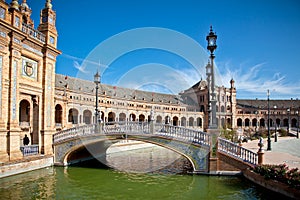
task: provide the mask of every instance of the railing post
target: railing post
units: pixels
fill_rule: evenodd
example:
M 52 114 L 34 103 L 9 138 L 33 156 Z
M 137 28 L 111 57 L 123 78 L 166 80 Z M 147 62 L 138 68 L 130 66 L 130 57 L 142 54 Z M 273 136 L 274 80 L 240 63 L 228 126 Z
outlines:
M 263 140 L 261 137 L 258 144 L 259 148 L 260 147 L 257 153 L 258 155 L 258 165 L 262 165 L 264 160 L 264 151 L 262 147 L 264 146 L 263 141 Z

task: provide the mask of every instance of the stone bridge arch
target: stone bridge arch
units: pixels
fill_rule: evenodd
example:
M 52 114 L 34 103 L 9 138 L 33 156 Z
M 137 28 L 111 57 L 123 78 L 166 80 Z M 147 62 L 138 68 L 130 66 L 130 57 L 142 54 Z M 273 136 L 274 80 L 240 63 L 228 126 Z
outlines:
M 78 162 L 85 159 L 88 154 L 85 149 L 86 154 L 84 156 L 76 155 L 76 152 L 81 151 L 85 148 L 93 154 L 98 156 L 106 154 L 106 151 L 112 144 L 124 139 L 125 137 L 131 140 L 135 140 L 154 144 L 171 150 L 182 155 L 189 160 L 193 167 L 194 172 L 208 172 L 208 159 L 210 150 L 209 143 L 210 137 L 201 132 L 187 129 L 183 129 L 181 137 L 175 138 L 170 136 L 175 133 L 177 134 L 184 128 L 165 125 L 158 130 L 167 129 L 160 133 L 152 134 L 143 130 L 139 130 L 138 133 L 133 131 L 128 130 L 127 132 L 121 131 L 117 132 L 116 129 L 112 129 L 108 134 L 108 130 L 102 130 L 106 133 L 95 133 L 96 128 L 91 126 L 85 126 L 81 128 L 75 128 L 64 131 L 61 132 L 66 135 L 76 135 L 75 132 L 80 133 L 80 137 L 69 137 L 69 138 L 60 140 L 60 142 L 55 142 L 55 140 L 63 134 L 55 134 L 54 141 L 54 164 L 64 166 L 74 162 Z M 135 125 L 143 126 L 140 123 L 135 123 Z M 125 127 L 112 126 L 120 129 Z

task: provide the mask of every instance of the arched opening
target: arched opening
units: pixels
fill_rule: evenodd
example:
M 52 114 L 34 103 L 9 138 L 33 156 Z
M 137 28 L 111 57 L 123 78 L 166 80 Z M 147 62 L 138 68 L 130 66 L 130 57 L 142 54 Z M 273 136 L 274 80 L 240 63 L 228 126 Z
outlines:
M 257 127 L 258 126 L 257 121 L 257 119 L 255 118 L 253 119 L 252 120 L 252 125 L 253 127 Z
M 19 118 L 20 126 L 30 126 L 30 104 L 27 100 L 23 100 L 20 102 L 19 109 Z
M 111 122 L 115 121 L 115 113 L 113 112 L 109 112 L 108 115 L 108 122 Z
M 181 126 L 184 126 L 185 128 L 186 124 L 186 119 L 187 118 L 183 117 L 181 119 Z
M 78 124 L 78 110 L 73 108 L 69 110 L 68 118 L 68 122 L 71 122 L 73 124 Z
M 165 124 L 169 124 L 170 122 L 170 118 L 171 117 L 167 116 L 165 118 Z
M 247 117 L 245 120 L 245 126 L 248 127 L 250 126 L 250 121 Z
M 197 119 L 197 126 L 202 127 L 202 120 L 199 116 Z
M 265 127 L 265 121 L 262 117 L 260 120 L 260 127 Z
M 136 121 L 136 115 L 134 114 L 130 114 L 129 119 L 129 121 Z
M 178 118 L 179 117 L 175 116 L 173 118 L 173 126 L 178 126 Z
M 156 119 L 156 123 L 162 123 L 162 117 L 161 116 L 157 116 Z
M 279 127 L 281 122 L 282 121 L 278 118 L 275 120 L 276 122 L 277 127 Z
M 126 114 L 124 113 L 120 113 L 119 116 L 119 121 L 126 121 Z
M 195 118 L 191 117 L 189 119 L 189 126 L 194 126 L 194 119 Z
M 142 114 L 139 115 L 139 120 L 140 122 L 144 122 L 145 120 L 145 116 Z
M 89 110 L 84 110 L 83 115 L 83 123 L 87 124 L 91 124 L 92 120 L 92 112 Z
M 241 126 L 240 127 L 242 126 L 242 120 L 243 119 L 239 118 L 237 120 L 237 126 Z
M 62 125 L 62 117 L 63 113 L 62 106 L 59 104 L 58 103 L 55 107 L 55 123 L 56 127 L 61 127 Z

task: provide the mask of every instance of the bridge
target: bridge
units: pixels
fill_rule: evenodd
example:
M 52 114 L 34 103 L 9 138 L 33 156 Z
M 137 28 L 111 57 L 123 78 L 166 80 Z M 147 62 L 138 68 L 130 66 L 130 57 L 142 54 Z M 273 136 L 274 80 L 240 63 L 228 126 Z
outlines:
M 54 159 L 55 165 L 65 166 L 74 163 L 95 157 L 100 159 L 102 163 L 106 163 L 105 156 L 106 150 L 113 144 L 122 140 L 127 139 L 141 141 L 158 145 L 167 148 L 184 156 L 189 160 L 193 167 L 194 173 L 215 173 L 218 171 L 242 170 L 257 164 L 257 154 L 231 142 L 204 132 L 184 127 L 173 126 L 168 124 L 160 124 L 152 122 L 113 122 L 103 125 L 98 125 L 94 124 L 77 127 L 61 131 L 53 135 Z

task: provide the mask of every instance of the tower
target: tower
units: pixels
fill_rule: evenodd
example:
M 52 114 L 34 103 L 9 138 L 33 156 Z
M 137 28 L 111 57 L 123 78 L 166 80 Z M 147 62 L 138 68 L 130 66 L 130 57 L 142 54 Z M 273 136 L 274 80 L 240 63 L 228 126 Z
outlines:
M 55 113 L 54 97 L 55 93 L 55 70 L 56 58 L 61 52 L 56 49 L 57 45 L 57 36 L 58 36 L 55 24 L 56 22 L 56 13 L 52 9 L 51 0 L 46 0 L 45 7 L 41 10 L 40 19 L 40 23 L 38 29 L 45 37 L 45 43 L 42 51 L 43 53 L 43 70 L 42 74 L 43 94 L 42 99 L 43 99 L 41 115 L 40 118 L 42 119 L 41 132 L 41 139 L 42 147 L 41 149 L 42 153 L 47 154 L 52 153 L 52 136 L 55 131 L 55 123 L 54 119 Z

